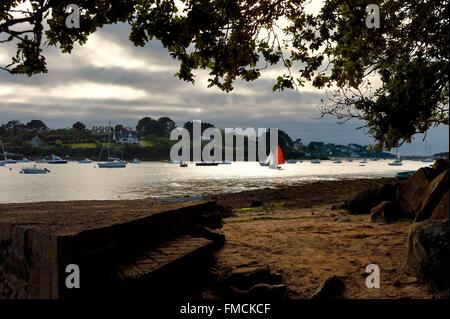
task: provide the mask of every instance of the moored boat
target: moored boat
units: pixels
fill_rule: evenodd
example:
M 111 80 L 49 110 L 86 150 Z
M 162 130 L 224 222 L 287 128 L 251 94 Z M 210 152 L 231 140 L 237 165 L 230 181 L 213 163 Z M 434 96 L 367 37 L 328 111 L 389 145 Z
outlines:
M 35 164 L 34 167 L 27 168 L 23 168 L 20 172 L 20 174 L 46 174 L 51 173 L 49 172 L 51 171 L 46 168 L 38 168 Z
M 395 175 L 396 178 L 400 180 L 406 180 L 410 178 L 414 175 L 416 171 L 409 171 L 405 172 L 400 172 L 396 174 Z
M 271 152 L 268 159 L 269 159 L 269 168 L 272 169 L 278 169 L 276 170 L 282 169 L 280 165 L 287 163 L 285 161 L 283 152 L 280 146 L 278 145 L 275 151 L 276 152 Z
M 52 155 L 51 159 L 46 163 L 51 164 L 67 164 L 68 162 L 68 160 L 65 160 L 58 156 Z
M 121 160 L 115 160 L 113 161 L 101 162 L 97 163 L 98 167 L 101 168 L 125 168 L 126 166 L 126 162 Z
M 83 159 L 79 161 L 78 162 L 78 163 L 83 164 L 89 164 L 94 162 L 90 159 L 88 158 L 84 158 L 86 159 Z
M 196 166 L 218 166 L 219 164 L 220 163 L 210 162 L 199 162 L 201 163 L 196 163 Z
M 127 166 L 127 162 L 121 159 L 117 158 L 110 157 L 110 151 L 111 131 L 111 124 L 109 121 L 108 130 L 108 134 L 107 155 L 107 161 L 103 162 L 97 162 L 97 166 L 100 168 L 124 168 Z M 103 144 L 100 152 L 99 159 L 100 160 L 102 154 L 103 148 Z M 122 144 L 122 158 L 123 156 L 123 142 Z
M 389 166 L 402 166 L 403 164 L 399 153 L 397 151 L 397 156 L 396 160 L 395 160 L 392 162 L 388 163 Z

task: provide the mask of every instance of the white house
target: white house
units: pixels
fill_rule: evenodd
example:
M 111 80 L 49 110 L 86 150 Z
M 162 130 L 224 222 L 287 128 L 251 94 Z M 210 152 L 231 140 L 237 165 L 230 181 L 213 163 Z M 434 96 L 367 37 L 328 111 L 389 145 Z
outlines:
M 137 132 L 133 131 L 126 131 L 124 132 L 115 132 L 114 137 L 113 135 L 113 140 L 117 143 L 134 144 L 138 144 L 139 142 Z
M 37 136 L 35 136 L 31 141 L 32 146 L 38 148 L 36 147 L 40 147 L 43 146 L 44 142 Z

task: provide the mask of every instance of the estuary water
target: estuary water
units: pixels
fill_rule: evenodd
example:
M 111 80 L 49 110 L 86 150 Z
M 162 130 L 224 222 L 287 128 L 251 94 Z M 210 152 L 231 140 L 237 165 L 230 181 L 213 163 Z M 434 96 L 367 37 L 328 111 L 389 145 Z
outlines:
M 369 161 L 363 166 L 357 161 L 336 164 L 331 161 L 324 161 L 320 164 L 313 164 L 308 161 L 301 163 L 283 165 L 283 170 L 275 170 L 264 167 L 254 162 L 236 162 L 229 165 L 220 165 L 216 167 L 198 167 L 191 162 L 187 168 L 182 168 L 174 164 L 158 162 L 146 162 L 139 164 L 128 164 L 126 168 L 120 169 L 103 169 L 97 168 L 95 163 L 89 164 L 80 164 L 76 162 L 61 165 L 37 164 L 39 168 L 48 168 L 51 172 L 45 175 L 30 175 L 20 174 L 21 169 L 27 167 L 33 167 L 34 163 L 9 164 L 5 166 L 0 166 L 0 203 L 17 203 L 51 201 L 86 200 L 106 200 L 129 199 L 156 198 L 163 199 L 188 196 L 202 196 L 220 193 L 225 193 L 276 187 L 322 180 L 332 180 L 366 178 L 393 177 L 396 172 L 416 170 L 421 167 L 429 165 L 418 161 L 404 161 L 404 166 L 394 167 L 388 165 L 389 161 Z

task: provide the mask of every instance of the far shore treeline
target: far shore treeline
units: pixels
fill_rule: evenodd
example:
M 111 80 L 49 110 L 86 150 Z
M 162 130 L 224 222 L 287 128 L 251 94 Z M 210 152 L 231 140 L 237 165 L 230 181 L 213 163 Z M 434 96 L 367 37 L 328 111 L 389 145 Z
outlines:
M 35 120 L 25 123 L 15 120 L 0 125 L 0 137 L 9 158 L 19 157 L 42 158 L 54 155 L 76 159 L 87 158 L 98 159 L 102 146 L 106 147 L 109 135 L 111 156 L 121 156 L 123 147 L 123 157 L 127 159 L 138 158 L 144 160 L 168 160 L 171 148 L 176 141 L 170 141 L 170 132 L 177 127 L 175 121 L 168 117 L 163 117 L 156 119 L 145 117 L 139 120 L 135 128 L 126 127 L 119 124 L 110 128 L 110 133 L 107 126 L 94 126 L 89 128 L 81 122 L 74 123 L 71 128 L 50 129 L 42 120 Z M 279 130 L 279 143 L 288 159 L 303 159 L 316 158 L 325 159 L 333 157 L 364 157 L 391 158 L 393 154 L 374 150 L 370 147 L 356 144 L 338 145 L 316 141 L 304 144 L 300 138 L 293 140 L 286 132 Z M 182 126 L 192 133 L 192 121 L 186 123 Z M 215 125 L 210 123 L 202 123 L 202 131 Z

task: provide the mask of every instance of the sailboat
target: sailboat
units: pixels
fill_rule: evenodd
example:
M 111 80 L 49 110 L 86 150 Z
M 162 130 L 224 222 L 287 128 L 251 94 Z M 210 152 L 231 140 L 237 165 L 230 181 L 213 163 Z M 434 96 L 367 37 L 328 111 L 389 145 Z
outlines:
M 399 152 L 397 152 L 397 156 L 396 160 L 393 160 L 395 161 L 389 163 L 388 165 L 391 166 L 402 166 L 403 164 L 401 159 L 400 156 Z
M 51 158 L 48 162 L 48 164 L 67 164 L 68 162 L 68 160 L 65 160 L 58 156 L 52 154 Z
M 431 147 L 428 148 L 427 157 L 422 160 L 423 163 L 433 163 L 434 161 L 434 160 L 431 155 Z
M 5 160 L 1 161 L 4 165 L 7 164 L 16 164 L 17 162 L 16 160 L 8 159 L 6 155 L 5 149 L 4 149 L 2 141 L 0 139 L 0 146 L 1 146 L 4 158 L 4 159 Z
M 106 162 L 98 162 L 97 164 L 99 168 L 125 168 L 126 166 L 126 162 L 121 159 L 115 158 L 111 158 L 110 155 L 110 150 L 111 130 L 111 125 L 109 122 L 108 131 L 108 138 L 107 153 L 108 157 Z M 100 159 L 103 149 L 103 145 L 100 153 L 99 158 Z M 122 154 L 123 152 L 123 141 L 122 143 Z M 123 158 L 123 153 L 122 156 Z
M 271 151 L 267 160 L 266 159 L 266 163 L 268 163 L 269 168 L 274 169 L 281 169 L 281 167 L 279 165 L 285 164 L 285 161 L 283 152 L 280 146 L 278 145 L 276 150 L 274 151 L 276 152 Z

